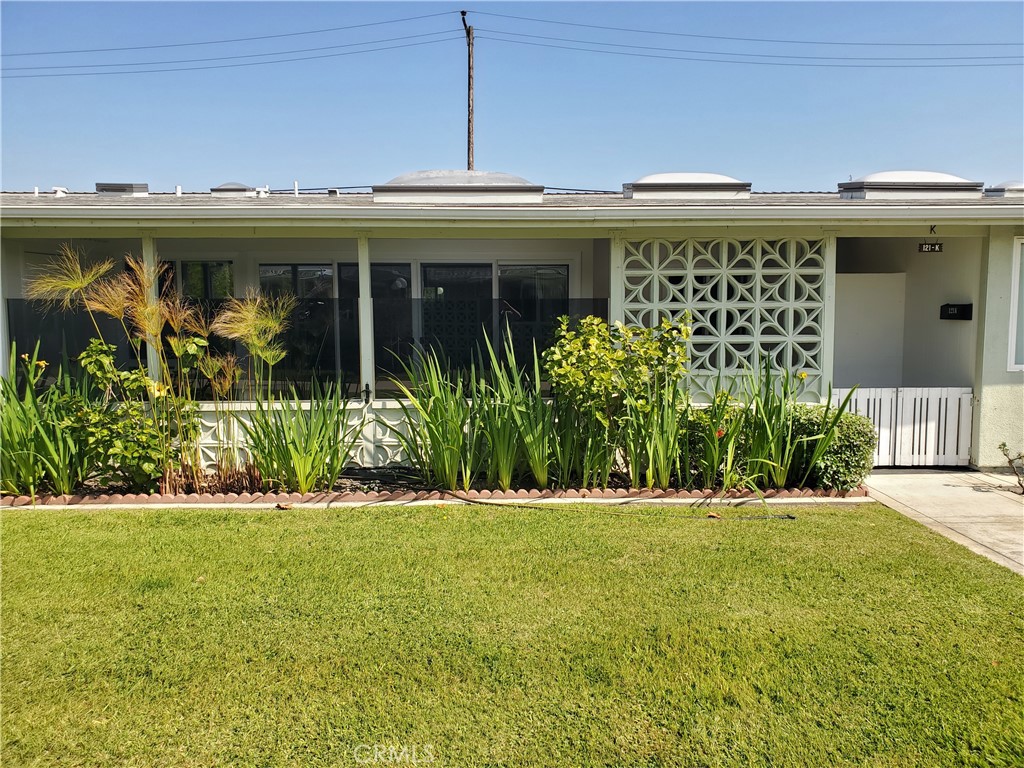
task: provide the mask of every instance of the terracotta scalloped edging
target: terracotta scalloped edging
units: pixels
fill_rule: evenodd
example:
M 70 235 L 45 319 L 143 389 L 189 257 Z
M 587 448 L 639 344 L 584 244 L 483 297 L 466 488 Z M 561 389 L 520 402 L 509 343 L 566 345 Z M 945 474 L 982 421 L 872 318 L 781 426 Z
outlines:
M 723 494 L 708 490 L 617 489 L 558 489 L 554 490 L 520 489 L 506 491 L 476 490 L 451 492 L 433 491 L 355 491 L 310 493 L 176 494 L 102 494 L 89 496 L 77 495 L 41 495 L 34 500 L 29 496 L 0 496 L 0 507 L 102 505 L 120 505 L 129 506 L 171 504 L 214 506 L 221 504 L 266 504 L 379 503 L 419 501 L 483 500 L 498 501 L 530 501 L 544 499 L 584 500 L 589 499 L 611 499 L 637 501 L 652 500 L 696 500 L 720 497 L 729 500 L 757 499 L 757 495 L 749 490 L 731 490 Z M 848 491 L 809 489 L 767 490 L 762 494 L 765 499 L 827 498 L 867 498 L 867 489 L 862 485 Z

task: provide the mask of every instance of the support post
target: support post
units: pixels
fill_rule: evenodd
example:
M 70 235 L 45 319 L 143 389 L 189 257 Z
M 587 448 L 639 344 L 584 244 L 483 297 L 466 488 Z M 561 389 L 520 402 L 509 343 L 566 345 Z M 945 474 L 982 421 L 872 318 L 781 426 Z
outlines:
M 625 276 L 624 272 L 625 252 L 625 240 L 621 231 L 611 231 L 610 236 L 609 293 L 609 323 L 625 322 Z
M 158 260 L 155 239 L 150 235 L 142 235 L 142 253 L 143 263 L 147 271 L 156 274 L 158 265 Z M 160 380 L 159 350 L 151 344 L 146 344 L 147 358 L 147 370 L 149 377 L 155 380 Z M 157 285 L 158 281 L 155 281 L 150 291 L 150 300 L 155 301 L 158 297 L 159 286 Z
M 829 386 L 833 380 L 834 369 L 835 321 L 837 238 L 834 232 L 825 232 L 823 246 L 825 269 L 823 292 L 822 327 L 821 374 L 819 385 L 819 395 L 823 403 L 827 396 Z
M 4 293 L 3 284 L 3 276 L 6 263 L 11 259 L 10 246 L 3 243 L 0 247 L 0 376 L 6 377 L 9 373 L 8 367 L 11 350 L 8 327 L 7 299 Z
M 357 252 L 359 296 L 358 303 L 360 378 L 362 391 L 369 393 L 369 400 L 373 400 L 375 396 L 375 384 L 376 378 L 374 354 L 373 309 L 371 290 L 369 236 L 365 233 L 357 233 Z

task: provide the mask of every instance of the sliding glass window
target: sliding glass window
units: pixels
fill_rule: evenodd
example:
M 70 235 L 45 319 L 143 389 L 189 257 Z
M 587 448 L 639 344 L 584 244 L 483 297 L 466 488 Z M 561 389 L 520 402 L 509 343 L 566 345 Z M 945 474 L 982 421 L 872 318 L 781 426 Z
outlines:
M 233 283 L 232 264 L 228 262 L 187 262 L 181 262 L 180 268 L 181 280 L 181 292 L 183 296 L 196 299 L 207 300 L 223 299 L 233 295 Z
M 349 372 L 338 368 L 339 358 L 346 358 L 338 351 L 337 312 L 334 297 L 334 270 L 332 265 L 259 265 L 260 290 L 269 296 L 291 295 L 299 301 L 281 340 L 286 349 L 286 357 L 275 369 L 275 378 L 282 382 L 293 382 L 300 392 L 308 392 L 313 378 L 325 383 L 340 377 L 347 385 Z

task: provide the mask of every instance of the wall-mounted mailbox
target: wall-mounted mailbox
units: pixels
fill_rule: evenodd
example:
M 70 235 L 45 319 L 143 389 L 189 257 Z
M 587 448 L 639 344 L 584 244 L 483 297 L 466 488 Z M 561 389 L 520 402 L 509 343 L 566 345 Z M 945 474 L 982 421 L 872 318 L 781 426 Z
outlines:
M 940 307 L 940 319 L 947 320 L 972 320 L 972 304 L 945 304 Z

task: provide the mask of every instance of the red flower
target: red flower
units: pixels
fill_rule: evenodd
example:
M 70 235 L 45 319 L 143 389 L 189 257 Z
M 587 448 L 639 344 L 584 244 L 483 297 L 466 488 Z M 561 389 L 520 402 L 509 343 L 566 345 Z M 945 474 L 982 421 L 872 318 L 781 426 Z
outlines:
M 722 438 L 725 434 L 725 430 L 720 428 L 716 431 L 716 438 Z

